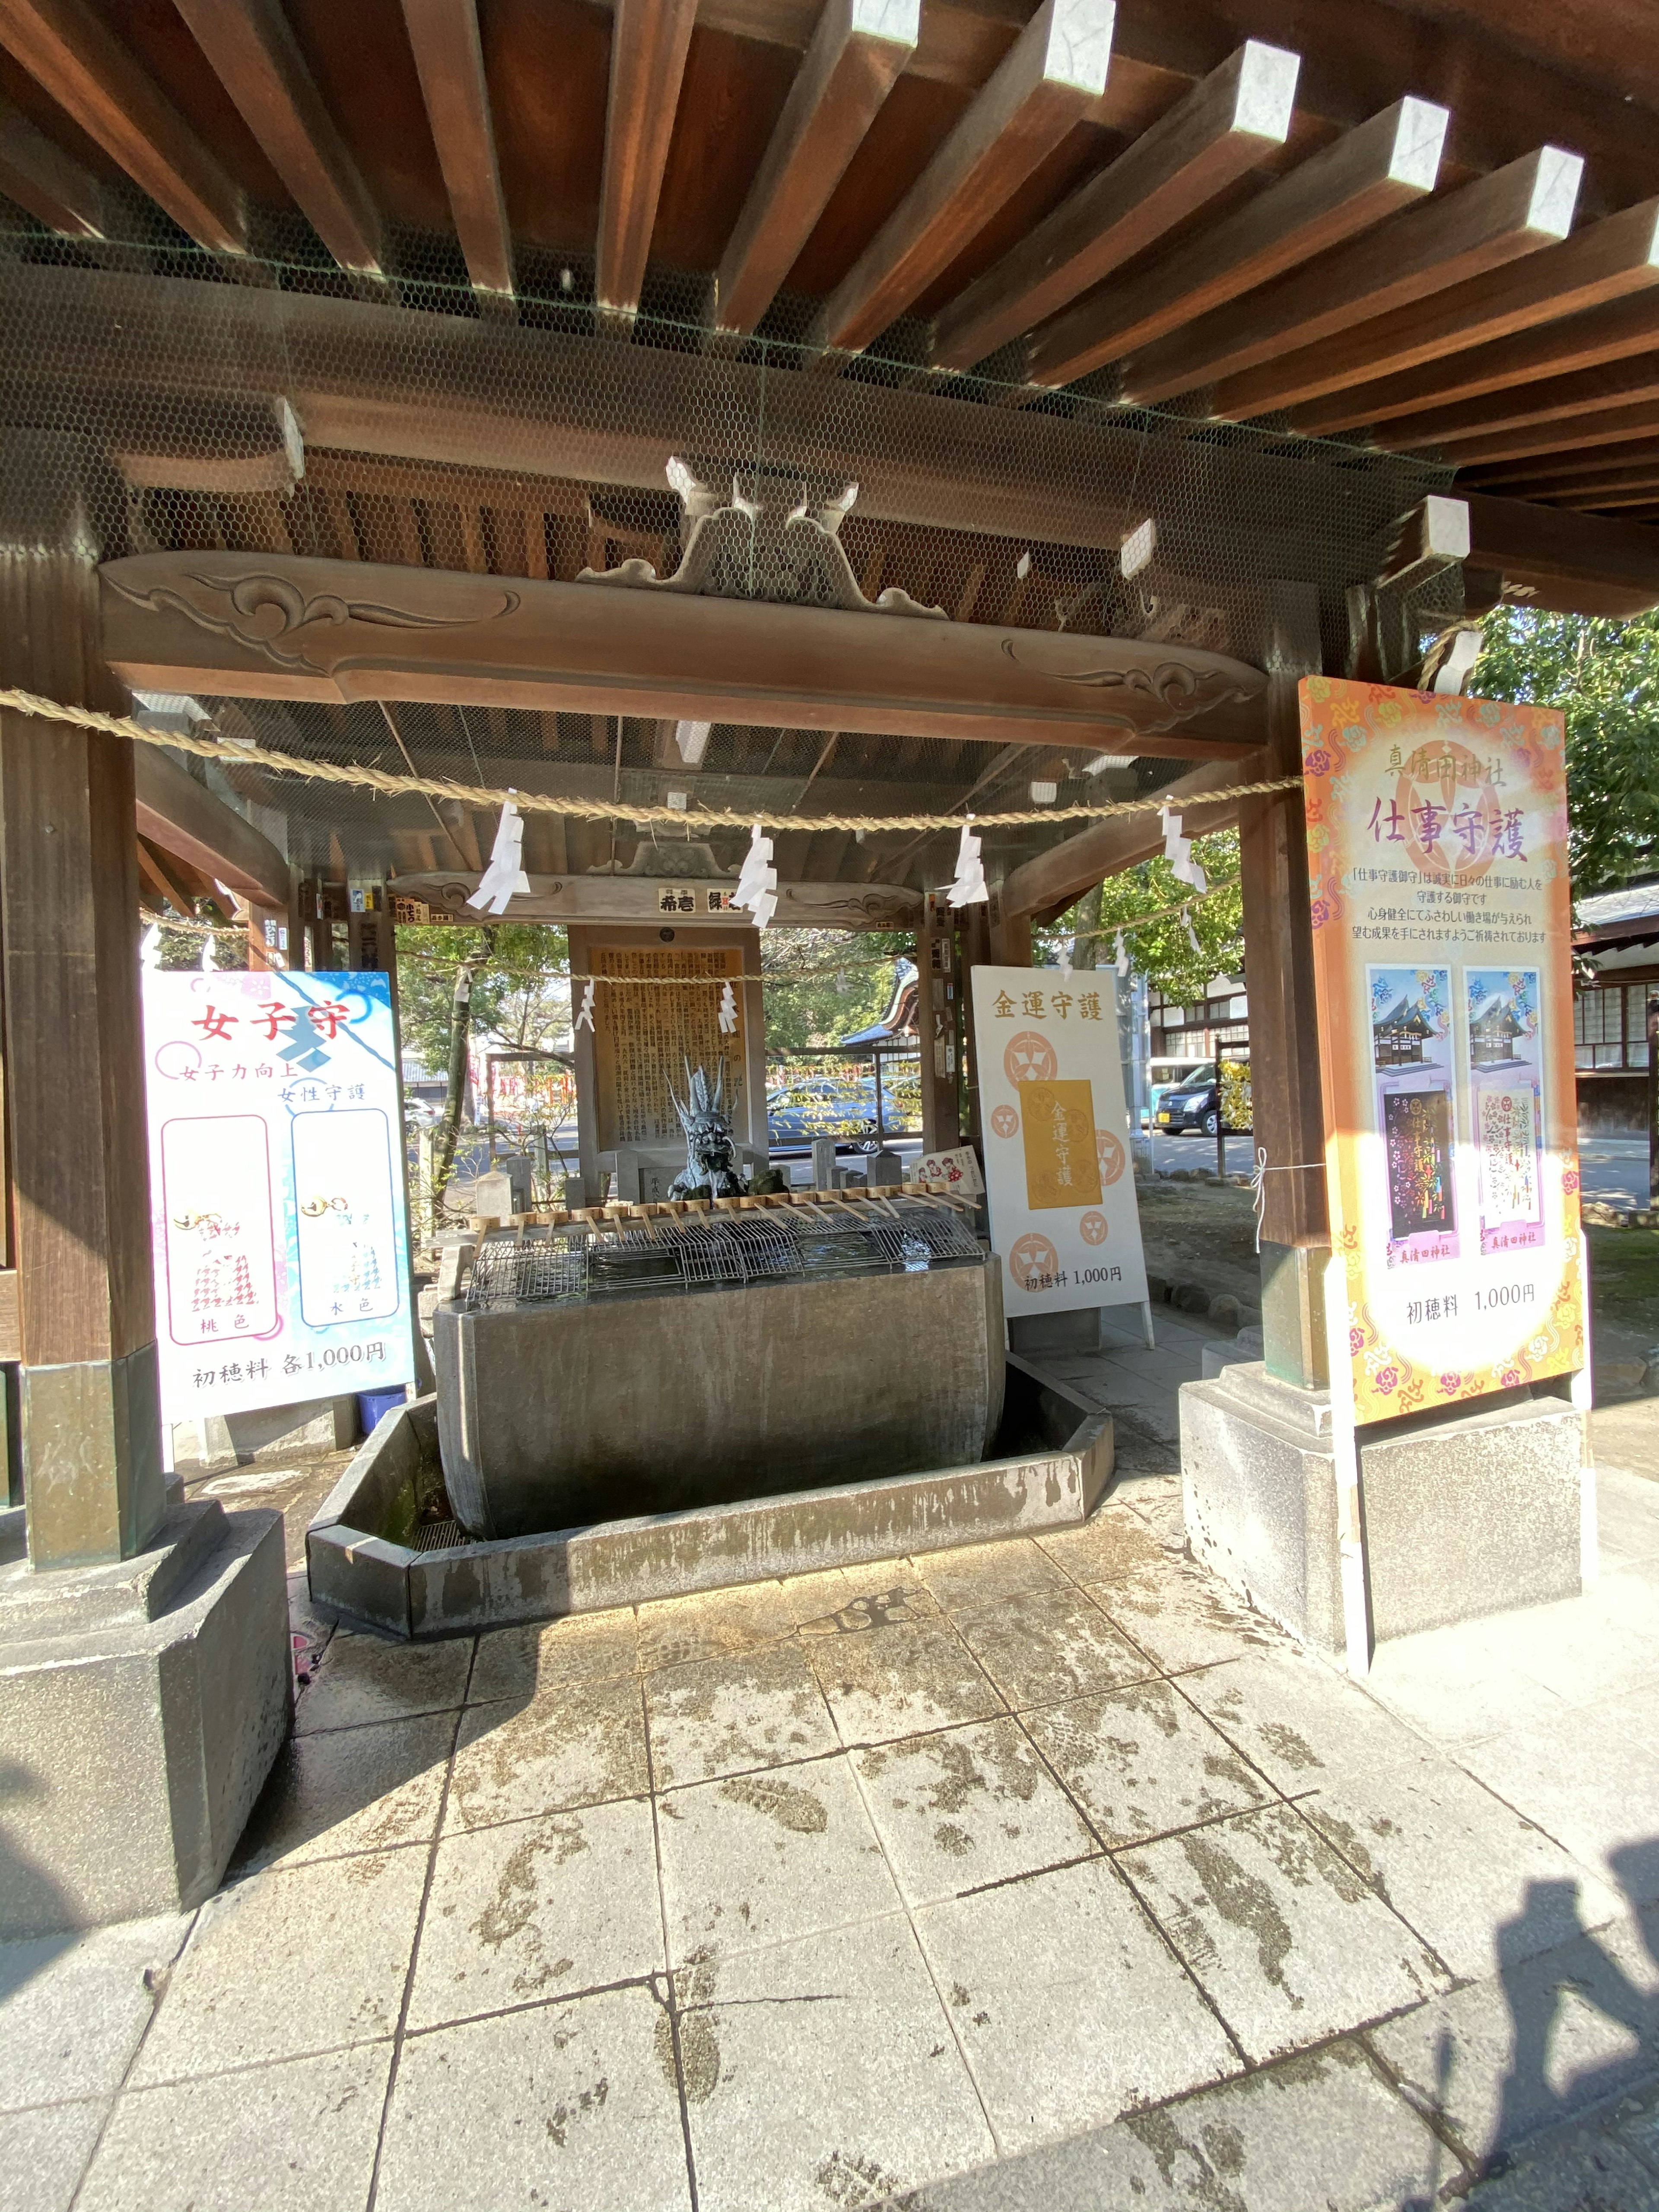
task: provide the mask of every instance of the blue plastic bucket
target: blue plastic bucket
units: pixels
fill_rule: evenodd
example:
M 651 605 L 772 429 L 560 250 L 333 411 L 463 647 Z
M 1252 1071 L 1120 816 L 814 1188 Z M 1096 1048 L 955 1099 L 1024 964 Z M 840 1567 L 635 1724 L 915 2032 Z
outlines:
M 356 1401 L 361 1427 L 365 1437 L 369 1436 L 386 1414 L 406 1403 L 406 1389 L 400 1386 L 395 1389 L 358 1394 Z

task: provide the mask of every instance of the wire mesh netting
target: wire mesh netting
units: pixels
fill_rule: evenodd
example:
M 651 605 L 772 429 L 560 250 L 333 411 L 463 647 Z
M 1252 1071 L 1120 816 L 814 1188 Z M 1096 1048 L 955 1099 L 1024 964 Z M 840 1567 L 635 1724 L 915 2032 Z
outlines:
M 515 1306 L 759 1285 L 771 1281 L 928 1270 L 981 1259 L 983 1249 L 961 1213 L 948 1206 L 909 1195 L 870 1202 L 793 1206 L 772 1211 L 617 1221 L 601 1227 L 529 1229 L 481 1243 L 473 1262 L 465 1299 L 470 1310 L 495 1312 Z
M 757 510 L 747 556 L 721 568 L 720 594 L 775 600 L 809 588 L 776 556 L 782 520 L 801 507 L 827 516 L 862 600 L 895 592 L 955 623 L 1181 643 L 1269 665 L 1281 591 L 1310 592 L 1332 652 L 1346 632 L 1348 588 L 1378 575 L 1399 519 L 1450 475 L 1430 462 L 1206 416 L 1116 404 L 1108 386 L 1055 392 L 920 368 L 906 324 L 835 374 L 802 354 L 799 304 L 781 297 L 753 340 L 717 346 L 669 277 L 656 276 L 625 343 L 597 328 L 586 264 L 530 261 L 512 319 L 483 316 L 447 241 L 404 241 L 397 281 L 370 287 L 307 255 L 299 228 L 268 235 L 271 258 L 230 263 L 188 248 L 152 209 L 125 245 L 67 242 L 13 215 L 0 229 L 0 392 L 11 471 L 33 480 L 43 512 L 69 484 L 81 488 L 104 557 L 153 552 L 261 555 L 568 582 L 638 562 L 641 580 L 672 577 L 687 552 L 690 508 L 669 474 Z M 222 732 L 290 754 L 616 804 L 614 823 L 529 816 L 524 862 L 532 877 L 610 873 L 693 880 L 734 874 L 744 833 L 696 823 L 699 805 L 830 816 L 1020 808 L 1050 789 L 1059 805 L 1139 795 L 1183 773 L 1184 762 L 1126 750 L 770 726 L 677 725 L 627 714 L 207 694 L 155 702 L 159 718 L 209 715 Z M 256 769 L 191 762 L 191 771 L 251 814 L 306 872 L 330 877 L 477 870 L 489 849 L 491 820 L 459 803 L 304 784 Z M 951 835 L 825 830 L 790 830 L 776 855 L 785 878 L 924 885 L 949 879 Z M 989 831 L 987 864 L 1006 872 L 1075 825 Z M 684 832 L 640 830 L 627 807 L 665 805 L 685 794 Z M 1420 586 L 1408 615 L 1455 610 L 1455 574 Z M 1127 574 L 1123 544 L 1151 523 L 1150 557 Z

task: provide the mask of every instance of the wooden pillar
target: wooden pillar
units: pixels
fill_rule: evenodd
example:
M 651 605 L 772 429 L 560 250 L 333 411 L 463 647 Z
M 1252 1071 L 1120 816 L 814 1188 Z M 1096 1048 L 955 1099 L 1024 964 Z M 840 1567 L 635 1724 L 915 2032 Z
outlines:
M 3 947 L 6 1085 L 21 1352 L 21 1430 L 28 1553 L 36 1570 L 131 1557 L 149 1544 L 164 1517 L 137 957 L 138 902 L 131 750 L 125 740 L 0 713 L 0 946 Z M 64 436 L 12 432 L 0 456 L 0 683 L 121 714 L 130 702 L 100 660 L 96 538 L 90 499 L 91 450 Z
M 941 894 L 929 891 L 925 897 L 923 927 L 916 937 L 915 958 L 918 974 L 917 1029 L 920 1064 L 923 1150 L 929 1152 L 954 1149 L 961 1141 L 957 1013 L 958 971 L 956 953 L 956 919 Z
M 965 1058 L 965 1091 L 968 1138 L 982 1152 L 982 1133 L 972 981 L 974 969 L 992 963 L 988 908 L 981 903 L 959 909 L 961 961 L 960 974 Z
M 1265 1361 L 1271 1374 L 1308 1389 L 1328 1383 L 1322 1277 L 1330 1250 L 1323 1175 L 1324 1132 L 1314 984 L 1305 826 L 1300 792 L 1291 790 L 1241 802 L 1239 823 L 1255 1143 L 1266 1154 L 1261 1254 Z M 1274 631 L 1268 656 L 1267 743 L 1257 763 L 1241 763 L 1241 781 L 1300 775 L 1301 757 L 1297 685 L 1302 675 L 1318 672 L 1322 663 L 1316 591 L 1311 584 L 1273 586 Z

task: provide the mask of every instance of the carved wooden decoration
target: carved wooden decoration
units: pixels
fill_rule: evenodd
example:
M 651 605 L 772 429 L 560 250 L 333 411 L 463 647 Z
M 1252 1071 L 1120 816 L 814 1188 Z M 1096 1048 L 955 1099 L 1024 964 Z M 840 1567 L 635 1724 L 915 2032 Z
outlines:
M 673 575 L 662 579 L 647 560 L 634 556 L 608 572 L 583 568 L 575 580 L 659 592 L 946 619 L 944 608 L 924 606 L 898 587 L 888 587 L 872 603 L 863 595 L 839 537 L 840 526 L 857 498 L 858 484 L 847 484 L 838 495 L 813 500 L 804 483 L 793 505 L 745 496 L 734 472 L 729 501 L 724 502 L 677 457 L 671 457 L 665 473 L 683 503 L 683 556 Z
M 1238 660 L 1176 645 L 718 599 L 670 591 L 595 590 L 589 584 L 514 580 L 460 573 L 278 556 L 191 553 L 141 555 L 102 568 L 104 646 L 112 667 L 134 690 L 334 701 L 382 698 L 769 726 L 1126 750 L 1188 758 L 1233 757 L 1260 744 L 1265 677 Z

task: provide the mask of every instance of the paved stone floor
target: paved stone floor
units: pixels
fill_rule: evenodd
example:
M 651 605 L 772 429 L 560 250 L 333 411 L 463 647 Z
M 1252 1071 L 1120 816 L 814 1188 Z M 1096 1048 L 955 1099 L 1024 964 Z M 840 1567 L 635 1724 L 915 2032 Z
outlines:
M 1644 2212 L 1659 2190 L 1659 1462 L 1651 1418 L 1620 1408 L 1601 1469 L 1603 1575 L 1583 1599 L 1386 1647 L 1364 1686 L 1306 1657 L 1186 1563 L 1168 1436 L 1172 1382 L 1196 1366 L 1201 1336 L 1161 1321 L 1158 1374 L 1123 1352 L 1072 1362 L 1079 1384 L 1118 1408 L 1126 1472 L 1085 1529 L 414 1649 L 297 1618 L 314 1642 L 294 1736 L 222 1891 L 198 1913 L 0 1950 L 0 2205 L 8 2212 L 351 2212 L 533 2206 L 561 2212 L 826 2212 L 888 2205 L 928 2212 L 1177 2206 L 1247 2212 L 1422 2206 L 1468 2191 L 1491 2212 Z M 291 1542 L 326 1469 L 241 1492 L 290 1503 Z

